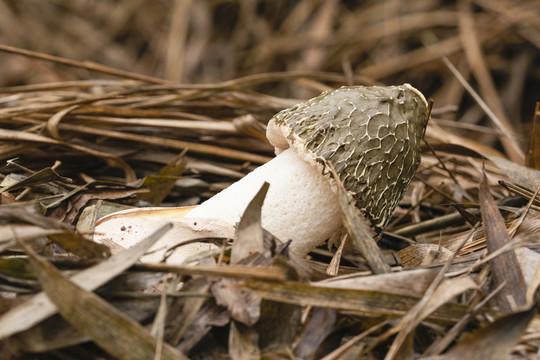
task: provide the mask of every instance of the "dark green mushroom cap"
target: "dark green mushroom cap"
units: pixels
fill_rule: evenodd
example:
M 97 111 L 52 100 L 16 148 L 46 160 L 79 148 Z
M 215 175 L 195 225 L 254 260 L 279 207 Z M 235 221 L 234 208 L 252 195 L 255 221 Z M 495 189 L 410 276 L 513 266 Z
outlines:
M 304 160 L 322 164 L 323 174 L 330 176 L 325 166 L 331 161 L 345 188 L 355 200 L 357 207 L 369 221 L 374 230 L 378 233 L 386 226 L 397 204 L 401 200 L 406 189 L 413 177 L 420 161 L 420 145 L 428 119 L 428 105 L 423 95 L 408 84 L 397 86 L 351 86 L 325 92 L 316 97 L 280 112 L 273 117 L 268 124 L 267 137 L 278 153 L 290 147 L 294 149 Z

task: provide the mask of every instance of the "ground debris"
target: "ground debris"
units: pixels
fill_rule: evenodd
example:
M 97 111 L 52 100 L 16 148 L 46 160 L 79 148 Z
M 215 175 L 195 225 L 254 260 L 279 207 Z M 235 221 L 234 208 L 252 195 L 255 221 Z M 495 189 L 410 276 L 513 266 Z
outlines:
M 539 3 L 533 0 L 511 3 L 505 0 L 409 1 L 406 7 L 397 1 L 219 1 L 139 2 L 110 0 L 72 4 L 31 0 L 0 5 L 0 350 L 0 359 L 182 358 L 205 359 L 231 358 L 300 359 L 489 358 L 533 358 L 539 351 L 540 324 L 536 312 L 540 280 L 539 113 L 538 95 Z M 266 187 L 253 200 L 238 227 L 212 229 L 180 219 L 188 208 L 210 197 L 275 156 L 265 137 L 266 122 L 278 111 L 341 85 L 403 84 L 410 83 L 434 100 L 418 172 L 381 237 L 363 246 L 355 214 L 348 214 L 349 234 L 344 231 L 302 260 L 288 251 L 287 239 L 277 239 L 260 227 L 260 210 Z M 126 210 L 141 227 L 139 207 L 160 206 L 160 220 L 154 219 L 136 246 L 128 249 L 106 240 L 93 242 L 95 226 L 118 210 Z M 204 242 L 206 248 L 189 257 L 180 266 L 161 261 L 188 247 L 190 242 Z M 148 251 L 167 231 L 188 241 Z M 135 229 L 127 225 L 117 230 L 127 236 Z M 343 197 L 343 211 L 347 213 L 347 197 Z

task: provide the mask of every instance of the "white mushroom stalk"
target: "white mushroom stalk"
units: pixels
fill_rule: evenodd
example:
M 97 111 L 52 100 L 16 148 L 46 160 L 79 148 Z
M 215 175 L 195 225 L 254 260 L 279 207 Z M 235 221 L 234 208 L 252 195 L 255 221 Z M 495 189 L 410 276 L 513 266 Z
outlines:
M 320 170 L 304 161 L 292 149 L 288 149 L 267 163 L 256 169 L 238 181 L 214 196 L 187 214 L 184 218 L 215 218 L 234 225 L 238 222 L 246 207 L 265 181 L 270 184 L 262 209 L 262 226 L 268 231 L 283 241 L 293 240 L 289 248 L 300 255 L 304 255 L 323 242 L 341 225 L 340 211 L 335 194 L 332 190 L 329 179 L 321 174 Z

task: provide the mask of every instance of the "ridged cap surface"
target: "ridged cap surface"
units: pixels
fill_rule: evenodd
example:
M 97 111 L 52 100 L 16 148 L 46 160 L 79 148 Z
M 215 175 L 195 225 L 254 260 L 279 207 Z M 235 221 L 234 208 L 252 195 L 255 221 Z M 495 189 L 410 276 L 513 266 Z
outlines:
M 310 160 L 322 164 L 324 174 L 328 176 L 327 162 L 331 162 L 346 189 L 356 201 L 356 205 L 371 224 L 375 231 L 380 232 L 387 224 L 395 207 L 402 197 L 415 172 L 420 160 L 420 145 L 428 119 L 428 105 L 423 95 L 408 84 L 397 86 L 351 86 L 325 92 L 314 98 L 278 113 L 269 121 L 267 133 L 269 141 L 275 146 L 278 153 L 289 147 L 295 149 L 304 160 Z

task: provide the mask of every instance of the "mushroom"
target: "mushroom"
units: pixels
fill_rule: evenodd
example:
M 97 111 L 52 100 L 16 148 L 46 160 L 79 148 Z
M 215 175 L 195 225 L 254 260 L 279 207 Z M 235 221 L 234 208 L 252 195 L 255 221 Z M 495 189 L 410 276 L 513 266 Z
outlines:
M 341 227 L 341 216 L 336 194 L 336 184 L 328 168 L 329 162 L 333 165 L 339 178 L 347 191 L 354 199 L 357 207 L 375 234 L 380 233 L 388 223 L 393 211 L 413 177 L 420 160 L 420 145 L 428 119 L 428 105 L 423 95 L 409 84 L 397 86 L 349 86 L 330 91 L 278 113 L 270 121 L 267 128 L 267 138 L 274 147 L 277 156 L 186 214 L 184 218 L 216 218 L 233 225 L 238 222 L 247 205 L 265 181 L 271 184 L 262 208 L 262 227 L 284 242 L 292 239 L 290 249 L 302 256 L 321 244 Z

